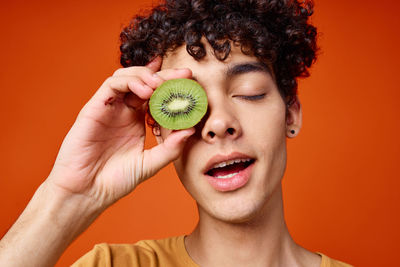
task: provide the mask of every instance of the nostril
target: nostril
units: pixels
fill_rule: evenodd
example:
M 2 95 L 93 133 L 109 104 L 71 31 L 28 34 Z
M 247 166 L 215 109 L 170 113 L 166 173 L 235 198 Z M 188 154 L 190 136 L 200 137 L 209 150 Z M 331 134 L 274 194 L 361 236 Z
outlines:
M 228 128 L 227 131 L 230 135 L 233 135 L 235 131 L 233 128 Z
M 215 136 L 215 133 L 211 131 L 207 134 L 212 138 Z

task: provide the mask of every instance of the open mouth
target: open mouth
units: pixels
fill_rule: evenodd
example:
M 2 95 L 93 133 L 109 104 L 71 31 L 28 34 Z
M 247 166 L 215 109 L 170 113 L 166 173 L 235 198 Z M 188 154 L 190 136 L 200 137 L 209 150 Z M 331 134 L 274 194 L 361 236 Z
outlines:
M 212 176 L 212 177 L 220 179 L 227 179 L 232 177 L 238 174 L 254 163 L 255 160 L 250 158 L 246 158 L 248 159 L 239 159 L 231 160 L 223 162 L 216 164 L 210 169 L 206 172 L 206 175 Z

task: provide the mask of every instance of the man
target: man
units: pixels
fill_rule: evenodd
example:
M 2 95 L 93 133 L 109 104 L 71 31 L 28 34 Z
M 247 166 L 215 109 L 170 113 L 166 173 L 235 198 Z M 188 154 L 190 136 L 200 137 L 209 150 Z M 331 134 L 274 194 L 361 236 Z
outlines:
M 70 243 L 93 222 L 96 217 L 114 202 L 133 191 L 135 187 L 172 161 L 184 186 L 197 202 L 199 213 L 199 224 L 190 235 L 157 240 L 142 241 L 132 245 L 99 245 L 76 262 L 73 266 L 348 266 L 323 255 L 307 251 L 292 240 L 284 221 L 281 182 L 286 166 L 286 138 L 295 138 L 301 127 L 302 119 L 301 106 L 296 94 L 297 86 L 296 77 L 308 75 L 307 69 L 315 59 L 316 47 L 316 28 L 307 23 L 312 11 L 312 3 L 301 4 L 296 1 L 263 1 L 167 1 L 166 5 L 157 6 L 147 17 L 138 17 L 121 34 L 121 62 L 124 67 L 108 78 L 81 111 L 75 123 L 64 140 L 53 168 L 48 178 L 39 188 L 23 213 L 0 243 L 0 266 L 52 266 Z M 206 89 L 209 105 L 208 114 L 193 128 L 177 131 L 166 130 L 152 121 L 153 132 L 159 144 L 149 150 L 144 150 L 146 104 L 154 89 L 168 79 L 185 78 L 197 80 Z

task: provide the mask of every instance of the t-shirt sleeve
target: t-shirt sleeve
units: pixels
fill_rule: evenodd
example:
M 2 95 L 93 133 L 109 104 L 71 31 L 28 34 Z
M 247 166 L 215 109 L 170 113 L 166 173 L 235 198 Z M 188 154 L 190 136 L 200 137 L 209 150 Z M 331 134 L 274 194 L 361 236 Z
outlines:
M 133 245 L 111 245 L 104 243 L 93 246 L 95 247 L 75 262 L 75 263 L 70 266 L 75 267 L 126 267 L 131 267 L 148 266 L 150 267 L 157 266 L 157 257 L 154 252 L 145 248 Z
M 338 260 L 333 259 L 327 256 L 326 255 L 319 252 L 317 252 L 322 258 L 321 264 L 320 267 L 353 267 L 353 265 L 348 264 Z
M 94 246 L 94 248 L 83 256 L 73 264 L 70 266 L 75 267 L 88 267 L 101 266 L 108 267 L 112 266 L 110 261 L 111 259 L 110 250 L 107 244 L 99 244 Z

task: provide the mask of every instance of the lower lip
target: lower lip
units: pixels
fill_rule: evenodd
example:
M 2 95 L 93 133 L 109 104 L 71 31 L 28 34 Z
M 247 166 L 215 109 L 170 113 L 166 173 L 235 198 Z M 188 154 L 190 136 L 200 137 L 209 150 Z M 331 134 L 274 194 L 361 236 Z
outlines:
M 240 188 L 246 185 L 250 178 L 252 169 L 254 164 L 255 163 L 253 163 L 243 170 L 238 172 L 239 173 L 230 178 L 216 178 L 212 176 L 208 175 L 206 175 L 209 183 L 210 183 L 212 187 L 218 191 L 224 192 L 228 191 L 232 191 Z

